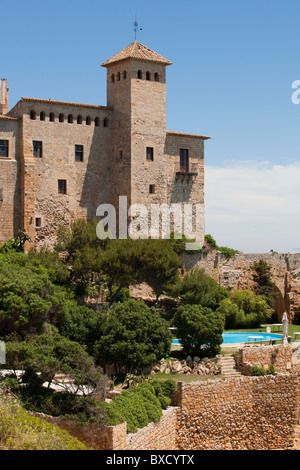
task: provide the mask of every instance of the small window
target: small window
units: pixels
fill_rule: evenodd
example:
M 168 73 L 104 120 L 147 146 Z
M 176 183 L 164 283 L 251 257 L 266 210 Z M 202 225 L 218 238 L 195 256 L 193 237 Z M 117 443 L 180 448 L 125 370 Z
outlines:
M 75 145 L 75 161 L 82 162 L 83 160 L 83 145 Z
M 95 126 L 98 127 L 99 127 L 100 123 L 100 121 L 98 117 L 96 117 L 95 120 Z
M 114 83 L 115 81 L 115 76 L 113 73 L 111 76 L 111 82 Z
M 42 221 L 41 217 L 36 217 L 35 220 L 35 226 L 36 228 L 40 228 L 42 225 Z
M 146 73 L 146 80 L 150 81 L 151 79 L 151 74 L 148 70 Z
M 30 114 L 30 119 L 32 120 L 36 120 L 36 112 L 35 111 L 31 111 Z
M 59 114 L 59 122 L 63 123 L 64 121 L 64 114 L 60 113 L 62 114 Z
M 67 192 L 67 181 L 65 180 L 58 180 L 58 193 L 61 194 L 66 194 Z
M 155 82 L 159 82 L 159 75 L 160 74 L 156 73 L 155 72 L 154 77 Z
M 33 156 L 36 158 L 42 158 L 42 142 L 40 141 L 33 141 Z
M 54 122 L 55 120 L 55 116 L 53 112 L 51 112 L 49 116 L 49 118 L 50 122 Z
M 150 184 L 149 187 L 149 192 L 150 194 L 154 194 L 155 192 L 155 185 L 154 184 Z
M 123 159 L 123 151 L 121 151 L 123 150 L 119 151 L 119 159 Z
M 91 119 L 88 115 L 88 117 L 86 117 L 86 125 L 91 125 Z
M 138 79 L 142 79 L 142 71 L 140 70 L 138 70 L 138 74 L 137 75 Z
M 121 76 L 120 73 L 121 72 L 118 72 L 117 77 L 117 81 L 120 81 Z
M 123 80 L 126 80 L 127 78 L 127 73 L 125 69 L 123 72 Z
M 82 124 L 82 117 L 80 114 L 77 118 L 77 124 Z
M 108 127 L 108 120 L 106 117 L 103 122 L 103 127 Z
M 154 159 L 154 151 L 153 147 L 147 147 L 146 150 L 146 160 L 153 161 Z
M 0 140 L 0 157 L 8 157 L 9 155 L 9 141 L 7 140 Z
M 4 202 L 3 201 L 3 188 L 0 188 L 0 203 Z
M 45 112 L 41 112 L 40 115 L 40 119 L 41 121 L 45 121 Z
M 73 115 L 69 114 L 71 115 L 68 115 L 68 123 L 73 123 Z

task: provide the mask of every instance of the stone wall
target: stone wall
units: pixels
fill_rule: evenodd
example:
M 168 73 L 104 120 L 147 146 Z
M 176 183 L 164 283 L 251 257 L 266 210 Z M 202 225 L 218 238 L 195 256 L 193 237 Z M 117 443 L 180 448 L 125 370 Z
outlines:
M 72 422 L 50 417 L 38 415 L 63 428 L 90 448 L 100 450 L 253 450 L 290 449 L 294 448 L 295 430 L 298 423 L 297 417 L 298 409 L 297 374 L 287 373 L 260 377 L 240 377 L 223 380 L 219 379 L 189 383 L 179 383 L 177 392 L 173 393 L 171 407 L 164 411 L 160 422 L 153 423 L 133 434 L 126 434 L 126 423 L 100 428 L 93 424 L 79 428 Z
M 294 427 L 297 422 L 297 379 L 295 375 L 289 374 L 260 377 L 242 377 L 216 381 L 198 382 L 180 385 L 180 403 L 181 413 L 177 425 L 176 449 L 181 450 L 254 450 L 291 449 L 294 445 Z
M 250 375 L 253 366 L 258 366 L 267 369 L 273 363 L 276 373 L 282 373 L 289 372 L 300 375 L 300 347 L 299 343 L 295 342 L 287 345 L 280 344 L 271 346 L 258 347 L 252 346 L 239 349 L 239 353 L 237 359 L 237 363 L 239 367 L 244 375 Z
M 277 297 L 276 313 L 279 321 L 281 321 L 283 312 L 286 311 L 291 322 L 296 308 L 300 303 L 300 254 L 266 253 L 238 253 L 230 259 L 215 250 L 204 253 L 189 253 L 184 256 L 184 265 L 187 272 L 196 267 L 205 270 L 206 274 L 212 277 L 221 285 L 229 289 L 253 289 L 254 286 L 252 264 L 264 260 L 271 268 L 272 278 L 275 285 L 275 293 Z

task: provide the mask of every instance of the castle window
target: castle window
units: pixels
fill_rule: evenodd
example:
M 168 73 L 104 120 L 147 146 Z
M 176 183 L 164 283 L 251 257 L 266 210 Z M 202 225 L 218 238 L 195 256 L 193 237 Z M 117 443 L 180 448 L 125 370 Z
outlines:
M 127 77 L 127 73 L 124 69 L 123 74 L 123 79 L 124 81 Z
M 4 199 L 3 192 L 3 188 L 0 188 L 0 203 L 2 203 Z
M 30 119 L 32 120 L 36 120 L 36 112 L 35 111 L 31 111 L 30 114 Z
M 103 121 L 103 127 L 108 127 L 108 120 L 106 117 Z
M 77 124 L 82 124 L 82 117 L 80 114 L 77 118 Z
M 69 114 L 71 115 L 68 115 L 68 123 L 73 123 L 73 115 Z
M 142 71 L 140 70 L 138 70 L 137 78 L 140 79 L 142 79 Z
M 75 145 L 75 161 L 77 161 L 82 162 L 83 160 L 83 145 Z
M 148 70 L 146 73 L 146 80 L 150 81 L 151 79 L 151 74 Z
M 153 147 L 147 147 L 146 150 L 146 160 L 153 161 L 154 159 L 154 151 Z
M 114 83 L 115 81 L 115 76 L 113 73 L 111 76 L 111 82 Z
M 180 149 L 180 171 L 183 172 L 188 172 L 189 164 L 189 153 L 188 149 Z
M 66 194 L 67 192 L 67 181 L 65 180 L 58 180 L 58 193 L 61 194 Z
M 100 121 L 98 117 L 96 117 L 95 120 L 95 126 L 98 127 L 100 125 Z
M 33 141 L 33 156 L 36 158 L 42 158 L 42 142 L 40 141 Z
M 123 151 L 121 151 L 123 150 L 119 151 L 119 159 L 123 159 Z
M 7 140 L 0 140 L 0 157 L 8 157 L 9 153 L 8 151 L 9 147 L 9 141 Z
M 91 119 L 88 115 L 88 117 L 86 117 L 86 125 L 91 125 Z
M 40 228 L 42 225 L 42 221 L 41 217 L 36 217 L 35 220 L 35 226 L 36 228 Z
M 51 112 L 49 116 L 49 118 L 50 122 L 54 122 L 55 120 L 55 116 L 53 112 Z
M 40 115 L 40 119 L 41 121 L 45 121 L 45 112 L 41 112 Z
M 156 73 L 154 75 L 154 80 L 157 82 L 159 82 L 159 75 L 160 74 Z
M 149 187 L 149 192 L 150 194 L 154 194 L 155 192 L 155 185 L 154 184 L 150 184 Z
M 120 77 L 121 79 L 120 75 L 120 71 L 117 75 L 117 81 L 120 81 Z
M 59 114 L 59 122 L 62 122 L 60 123 L 64 122 L 64 114 L 60 113 L 62 114 Z

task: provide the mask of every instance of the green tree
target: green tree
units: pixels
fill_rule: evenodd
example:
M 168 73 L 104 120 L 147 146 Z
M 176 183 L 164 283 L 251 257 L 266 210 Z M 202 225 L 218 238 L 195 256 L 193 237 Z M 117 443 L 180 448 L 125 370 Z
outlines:
M 215 310 L 223 299 L 229 296 L 229 292 L 223 287 L 218 285 L 218 284 L 214 279 L 207 275 L 203 269 L 195 269 L 190 272 L 176 285 L 171 290 L 171 295 L 180 299 L 181 304 L 195 305 L 195 304 Z
M 264 295 L 270 307 L 274 309 L 276 299 L 275 290 L 275 284 L 272 279 L 271 266 L 267 264 L 264 260 L 260 259 L 258 262 L 254 262 L 251 268 L 253 271 L 253 279 L 256 283 L 255 292 L 258 295 Z
M 214 312 L 209 308 L 198 305 L 183 305 L 178 308 L 172 322 L 177 329 L 177 336 L 179 339 L 185 354 L 202 357 L 212 357 L 220 352 L 220 347 L 223 341 L 222 334 L 224 330 L 225 322 L 224 315 L 219 312 Z
M 172 336 L 168 328 L 168 323 L 152 308 L 147 307 L 144 302 L 132 300 L 114 305 L 107 313 L 100 315 L 98 324 L 99 340 L 95 342 L 95 349 L 94 356 L 97 362 L 103 367 L 107 364 L 114 364 L 118 371 L 123 366 L 128 372 L 135 368 L 140 368 L 150 365 L 156 361 L 169 354 L 170 350 Z
M 264 296 L 256 296 L 255 293 L 249 290 L 237 290 L 232 292 L 229 299 L 224 299 L 217 310 L 225 316 L 226 322 L 226 328 L 256 328 L 267 321 L 272 316 L 272 310 L 269 306 Z
M 72 390 L 75 394 L 79 391 L 85 396 L 94 394 L 104 390 L 108 386 L 108 381 L 101 368 L 95 365 L 93 358 L 89 356 L 81 345 L 62 336 L 55 332 L 40 335 L 29 341 L 15 342 L 6 342 L 6 366 L 14 371 L 21 370 L 25 371 L 20 379 L 16 374 L 16 378 L 24 384 L 30 387 L 40 387 L 46 382 L 48 382 L 48 389 L 54 381 L 56 374 L 65 374 L 72 380 L 72 387 L 68 384 L 65 386 L 68 391 Z

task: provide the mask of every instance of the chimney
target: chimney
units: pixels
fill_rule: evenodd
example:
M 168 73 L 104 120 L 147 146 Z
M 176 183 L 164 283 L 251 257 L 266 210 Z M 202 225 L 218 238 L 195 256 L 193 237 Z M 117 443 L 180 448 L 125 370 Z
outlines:
M 7 87 L 7 79 L 1 79 L 0 88 L 0 115 L 6 115 L 8 112 L 8 91 L 9 91 Z

